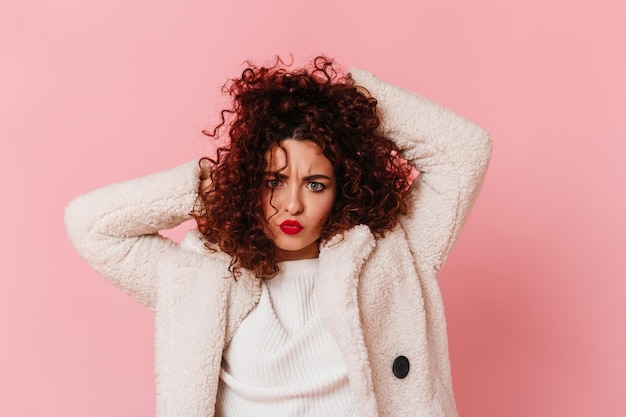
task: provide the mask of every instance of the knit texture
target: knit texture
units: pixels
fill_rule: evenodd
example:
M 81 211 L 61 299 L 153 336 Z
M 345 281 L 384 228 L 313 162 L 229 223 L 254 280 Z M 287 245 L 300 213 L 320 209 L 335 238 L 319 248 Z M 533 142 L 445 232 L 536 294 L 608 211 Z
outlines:
M 355 415 L 355 410 L 348 382 L 347 370 L 341 358 L 339 350 L 322 322 L 313 294 L 313 290 L 319 259 L 306 259 L 281 263 L 279 273 L 275 278 L 263 282 L 261 296 L 257 306 L 242 323 L 224 354 L 217 400 L 216 416 L 249 415 L 260 417 L 281 417 L 333 416 L 342 417 Z

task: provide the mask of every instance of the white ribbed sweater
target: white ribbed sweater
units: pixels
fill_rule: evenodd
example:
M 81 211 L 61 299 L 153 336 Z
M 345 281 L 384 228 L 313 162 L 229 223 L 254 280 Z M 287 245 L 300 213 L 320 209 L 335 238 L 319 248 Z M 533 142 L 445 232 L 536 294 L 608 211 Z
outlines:
M 348 384 L 347 370 L 342 360 L 337 345 L 322 323 L 313 295 L 314 278 L 317 270 L 318 258 L 280 263 L 280 272 L 275 278 L 263 282 L 261 298 L 257 306 L 243 322 L 224 353 L 215 416 L 264 416 L 281 417 L 331 416 L 344 417 L 355 415 L 354 403 Z

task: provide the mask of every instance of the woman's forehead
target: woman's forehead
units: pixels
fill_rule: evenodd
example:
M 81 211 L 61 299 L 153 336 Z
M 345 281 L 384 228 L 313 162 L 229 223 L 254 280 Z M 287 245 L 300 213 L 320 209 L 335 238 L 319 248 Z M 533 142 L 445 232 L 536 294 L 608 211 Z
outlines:
M 289 166 L 298 165 L 314 167 L 318 169 L 332 169 L 332 165 L 323 153 L 321 149 L 317 144 L 309 140 L 293 139 L 289 138 L 282 141 L 278 144 L 273 145 L 265 154 L 265 160 L 267 167 L 270 171 L 276 171 L 285 169 Z

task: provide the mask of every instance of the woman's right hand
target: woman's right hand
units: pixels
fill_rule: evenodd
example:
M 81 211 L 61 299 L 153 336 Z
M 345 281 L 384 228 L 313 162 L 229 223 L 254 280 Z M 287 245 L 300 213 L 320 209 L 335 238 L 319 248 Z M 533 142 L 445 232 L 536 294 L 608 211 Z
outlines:
M 200 168 L 200 180 L 199 193 L 202 197 L 202 198 L 206 200 L 207 196 L 210 191 L 211 187 L 211 181 L 210 176 L 211 168 L 211 164 L 209 160 L 205 158 L 201 158 L 199 162 Z

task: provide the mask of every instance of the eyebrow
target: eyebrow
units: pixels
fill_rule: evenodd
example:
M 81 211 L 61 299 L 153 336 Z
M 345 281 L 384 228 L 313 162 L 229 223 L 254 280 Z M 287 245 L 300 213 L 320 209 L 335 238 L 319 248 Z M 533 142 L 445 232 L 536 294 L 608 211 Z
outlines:
M 320 179 L 324 179 L 330 181 L 333 179 L 326 175 L 320 174 L 315 174 L 313 175 L 307 176 L 303 178 L 303 180 L 310 181 L 318 180 Z M 278 179 L 287 179 L 290 178 L 286 175 L 282 174 L 278 172 L 265 172 L 265 175 L 268 176 L 274 177 Z

